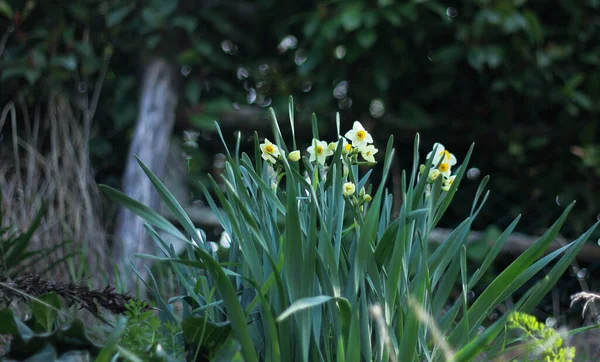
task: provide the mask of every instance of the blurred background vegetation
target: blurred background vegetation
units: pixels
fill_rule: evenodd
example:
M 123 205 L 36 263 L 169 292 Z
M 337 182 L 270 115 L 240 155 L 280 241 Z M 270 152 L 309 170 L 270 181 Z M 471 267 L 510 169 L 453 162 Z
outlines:
M 50 101 L 60 94 L 73 109 L 73 119 L 86 123 L 85 111 L 93 107 L 88 139 L 91 179 L 119 188 L 128 149 L 137 115 L 143 66 L 152 56 L 166 59 L 177 69 L 178 99 L 174 137 L 184 147 L 192 185 L 218 166 L 222 149 L 212 121 L 219 120 L 230 143 L 241 130 L 242 147 L 252 145 L 252 131 L 268 135 L 267 107 L 274 107 L 278 114 L 286 114 L 288 95 L 294 95 L 299 122 L 309 125 L 311 112 L 317 113 L 323 138 L 335 139 L 335 113 L 340 111 L 344 129 L 357 119 L 364 124 L 381 144 L 394 133 L 398 151 L 395 178 L 409 165 L 414 134 L 419 131 L 425 149 L 439 140 L 460 159 L 473 141 L 476 145 L 469 177 L 472 181 L 490 173 L 492 195 L 474 227 L 479 230 L 491 224 L 505 228 L 519 212 L 524 217 L 516 230 L 533 235 L 550 225 L 572 199 L 579 201 L 565 231 L 566 237 L 582 233 L 599 216 L 600 150 L 598 143 L 600 84 L 600 1 L 526 1 L 522 0 L 416 1 L 371 0 L 283 2 L 279 1 L 105 0 L 68 1 L 0 0 L 0 105 L 16 102 L 18 121 L 2 128 L 2 148 L 12 148 L 11 132 L 31 133 L 23 119 L 51 112 Z M 478 181 L 466 182 L 441 226 L 454 226 L 465 217 Z M 109 221 L 114 214 L 108 209 L 103 217 Z M 51 146 L 40 139 L 41 150 Z M 310 133 L 300 135 L 308 144 Z

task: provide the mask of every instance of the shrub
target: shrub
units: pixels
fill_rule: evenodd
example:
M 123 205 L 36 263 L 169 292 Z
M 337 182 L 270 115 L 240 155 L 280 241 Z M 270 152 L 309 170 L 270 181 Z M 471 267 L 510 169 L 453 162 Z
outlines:
M 502 354 L 507 314 L 485 328 L 483 322 L 495 308 L 551 263 L 552 267 L 544 278 L 521 295 L 513 310 L 526 313 L 531 311 L 549 291 L 598 225 L 594 224 L 585 234 L 562 248 L 544 256 L 545 251 L 556 236 L 573 206 L 569 205 L 546 233 L 504 270 L 472 301 L 468 297 L 499 252 L 519 221 L 518 216 L 490 247 L 485 259 L 476 270 L 467 270 L 466 253 L 470 227 L 488 198 L 485 188 L 490 177 L 483 178 L 468 211 L 469 216 L 434 250 L 428 242 L 428 236 L 443 216 L 459 187 L 473 149 L 473 145 L 456 168 L 457 158 L 439 144 L 435 145 L 422 165 L 419 160 L 419 135 L 415 139 L 412 170 L 402 174 L 402 204 L 398 215 L 392 215 L 392 197 L 384 186 L 394 155 L 393 136 L 382 153 L 378 151 L 367 131 L 357 122 L 350 132 L 340 133 L 339 115 L 337 120 L 338 140 L 330 144 L 319 139 L 317 120 L 313 117 L 313 141 L 306 153 L 299 149 L 294 136 L 294 105 L 290 99 L 291 142 L 284 141 L 274 111 L 269 112 L 274 136 L 261 142 L 256 132 L 254 157 L 239 152 L 239 141 L 233 151 L 225 145 L 228 160 L 223 177 L 224 191 L 210 178 L 213 195 L 203 186 L 207 201 L 221 222 L 229 249 L 219 252 L 215 251 L 203 232 L 199 232 L 162 182 L 140 161 L 141 166 L 183 228 L 183 233 L 158 214 L 114 189 L 102 186 L 107 195 L 146 219 L 148 230 L 165 256 L 139 255 L 147 259 L 169 262 L 181 288 L 181 295 L 164 301 L 154 280 L 152 285 L 162 321 L 181 324 L 188 352 L 208 358 L 280 361 L 437 360 L 467 361 L 483 353 Z M 187 242 L 186 254 L 181 256 L 158 234 L 159 229 Z M 369 184 L 371 169 L 378 160 L 383 162 L 383 179 L 380 185 Z M 183 303 L 181 316 L 173 311 L 173 303 Z M 449 297 L 456 284 L 461 292 L 458 298 Z

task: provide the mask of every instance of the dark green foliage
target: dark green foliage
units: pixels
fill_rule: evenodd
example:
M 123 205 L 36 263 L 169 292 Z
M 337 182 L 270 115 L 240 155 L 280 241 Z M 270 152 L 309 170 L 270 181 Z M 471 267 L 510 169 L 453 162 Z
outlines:
M 12 360 L 47 361 L 53 361 L 60 357 L 65 358 L 66 355 L 78 352 L 88 353 L 94 355 L 98 353 L 101 347 L 89 339 L 84 325 L 81 321 L 76 320 L 61 326 L 55 325 L 55 318 L 45 319 L 50 316 L 40 308 L 38 313 L 34 312 L 33 318 L 23 321 L 13 314 L 12 310 L 4 309 L 0 312 L 0 334 L 12 334 L 12 340 L 4 357 Z M 52 326 L 49 330 L 38 331 L 39 327 L 49 322 Z M 60 308 L 60 305 L 51 305 L 52 308 Z M 48 298 L 44 298 L 47 303 Z
M 140 69 L 149 55 L 167 56 L 181 70 L 179 126 L 203 128 L 201 147 L 189 165 L 199 178 L 204 172 L 203 158 L 219 141 L 211 132 L 213 119 L 239 120 L 262 127 L 261 112 L 238 106 L 251 103 L 251 107 L 272 105 L 283 111 L 289 94 L 297 94 L 298 121 L 310 123 L 310 111 L 333 116 L 333 110 L 342 109 L 344 119 L 359 119 L 370 124 L 373 134 L 380 140 L 395 132 L 400 156 L 411 147 L 413 130 L 422 132 L 424 144 L 439 140 L 458 152 L 464 152 L 474 140 L 483 146 L 473 162 L 483 175 L 493 173 L 489 207 L 481 212 L 477 228 L 496 220 L 504 228 L 515 218 L 524 199 L 528 209 L 518 231 L 534 233 L 559 215 L 549 210 L 557 195 L 562 206 L 574 199 L 581 200 L 568 234 L 582 233 L 599 200 L 594 191 L 599 185 L 597 148 L 599 107 L 592 100 L 600 98 L 600 51 L 598 40 L 599 3 L 591 0 L 574 3 L 471 0 L 454 4 L 437 1 L 416 2 L 372 1 L 285 3 L 269 1 L 210 2 L 202 5 L 190 0 L 134 2 L 122 0 L 77 2 L 66 2 L 1 1 L 0 29 L 8 29 L 6 47 L 0 59 L 2 94 L 0 104 L 15 98 L 30 106 L 45 104 L 49 93 L 59 88 L 78 99 L 98 91 L 97 79 L 105 79 L 96 114 L 97 121 L 89 150 L 103 182 L 117 184 L 129 130 L 135 120 Z M 248 127 L 234 121 L 225 127 L 228 140 L 235 129 Z M 446 222 L 454 224 L 463 216 L 453 207 Z M 298 139 L 310 138 L 299 126 Z M 411 162 L 401 156 L 398 161 L 405 167 Z M 324 134 L 330 135 L 333 128 L 322 126 Z M 477 187 L 470 182 L 462 187 Z

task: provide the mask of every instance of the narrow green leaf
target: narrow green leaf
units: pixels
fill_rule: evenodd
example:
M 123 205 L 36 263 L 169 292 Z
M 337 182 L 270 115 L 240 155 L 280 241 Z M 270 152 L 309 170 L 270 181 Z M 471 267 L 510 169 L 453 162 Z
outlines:
M 257 361 L 257 356 L 251 338 L 244 313 L 238 299 L 234 288 L 224 272 L 217 262 L 208 253 L 201 249 L 197 249 L 197 253 L 210 271 L 220 292 L 223 296 L 224 303 L 229 317 L 231 321 L 236 338 L 241 345 L 243 355 L 246 361 Z M 170 209 L 189 235 L 193 237 L 200 246 L 202 243 L 197 234 L 193 224 L 181 206 L 160 180 L 136 157 L 136 159 L 155 187 L 160 196 Z
M 585 233 L 572 243 L 569 249 L 565 254 L 554 266 L 539 284 L 536 290 L 523 304 L 520 311 L 527 313 L 531 313 L 535 307 L 539 304 L 542 299 L 560 279 L 573 260 L 581 250 L 589 238 L 598 226 L 600 222 L 599 220 Z
M 141 217 L 151 225 L 156 227 L 184 241 L 189 242 L 189 239 L 184 236 L 174 225 L 149 207 L 131 198 L 119 191 L 106 185 L 99 185 L 100 190 L 106 194 L 111 200 L 122 205 L 135 214 Z
M 331 301 L 335 301 L 338 307 L 343 318 L 349 321 L 352 314 L 350 304 L 347 299 L 342 297 L 338 297 L 324 296 L 319 296 L 304 298 L 299 299 L 293 303 L 282 313 L 276 318 L 276 322 L 281 322 L 293 314 L 297 312 L 315 307 Z
M 517 288 L 519 285 L 514 282 L 531 264 L 541 256 L 555 238 L 558 233 L 568 214 L 574 205 L 574 202 L 566 208 L 561 216 L 546 232 L 540 239 L 529 248 L 495 279 L 477 299 L 470 308 L 467 314 L 469 329 L 480 321 L 489 311 L 497 306 L 501 302 L 500 297 L 504 295 L 507 290 Z M 455 343 L 463 332 L 463 323 L 467 323 L 464 317 L 450 336 L 451 343 Z

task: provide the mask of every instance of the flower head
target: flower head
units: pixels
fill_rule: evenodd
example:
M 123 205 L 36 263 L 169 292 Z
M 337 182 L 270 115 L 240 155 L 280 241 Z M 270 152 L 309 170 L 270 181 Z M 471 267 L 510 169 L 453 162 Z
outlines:
M 288 158 L 290 161 L 297 162 L 301 158 L 301 154 L 299 150 L 297 150 L 289 153 Z
M 435 143 L 433 147 L 434 151 L 429 152 L 426 157 L 428 159 L 433 156 L 432 164 L 435 166 L 440 162 L 447 163 L 449 167 L 456 165 L 457 161 L 456 157 L 451 153 L 447 150 L 445 148 L 441 143 Z M 443 173 L 445 171 L 439 170 Z M 433 154 L 434 152 L 435 150 L 435 154 Z
M 441 174 L 445 177 L 447 178 L 450 177 L 451 171 L 451 167 L 447 162 L 443 162 L 439 165 L 438 169 Z
M 348 143 L 347 142 L 344 138 L 344 145 L 342 150 L 342 154 L 347 155 L 345 154 L 349 154 L 352 150 L 352 145 Z
M 354 183 L 350 182 L 346 182 L 348 183 L 344 183 L 343 188 L 343 195 L 346 196 L 350 196 L 354 195 L 356 191 L 356 187 Z
M 313 138 L 313 143 L 307 150 L 310 155 L 309 161 L 312 162 L 316 160 L 320 164 L 324 165 L 327 157 L 332 155 L 334 153 L 328 148 L 328 144 L 324 141 L 320 141 Z
M 264 160 L 271 163 L 275 163 L 277 158 L 280 156 L 280 152 L 278 146 L 277 146 L 269 141 L 266 137 L 264 143 L 260 144 L 260 148 L 262 153 L 261 155 Z
M 437 169 L 431 169 L 428 174 L 427 182 L 433 182 L 440 176 L 441 172 Z
M 360 150 L 361 155 L 365 160 L 369 162 L 374 163 L 376 162 L 374 156 L 378 151 L 373 145 L 368 145 Z
M 456 176 L 455 175 L 447 178 L 445 176 L 442 186 L 442 191 L 448 192 L 450 189 L 454 181 Z
M 353 125 L 353 129 L 349 131 L 344 136 L 352 141 L 352 146 L 361 149 L 365 148 L 369 143 L 373 143 L 373 138 L 364 128 L 359 121 L 355 121 Z

